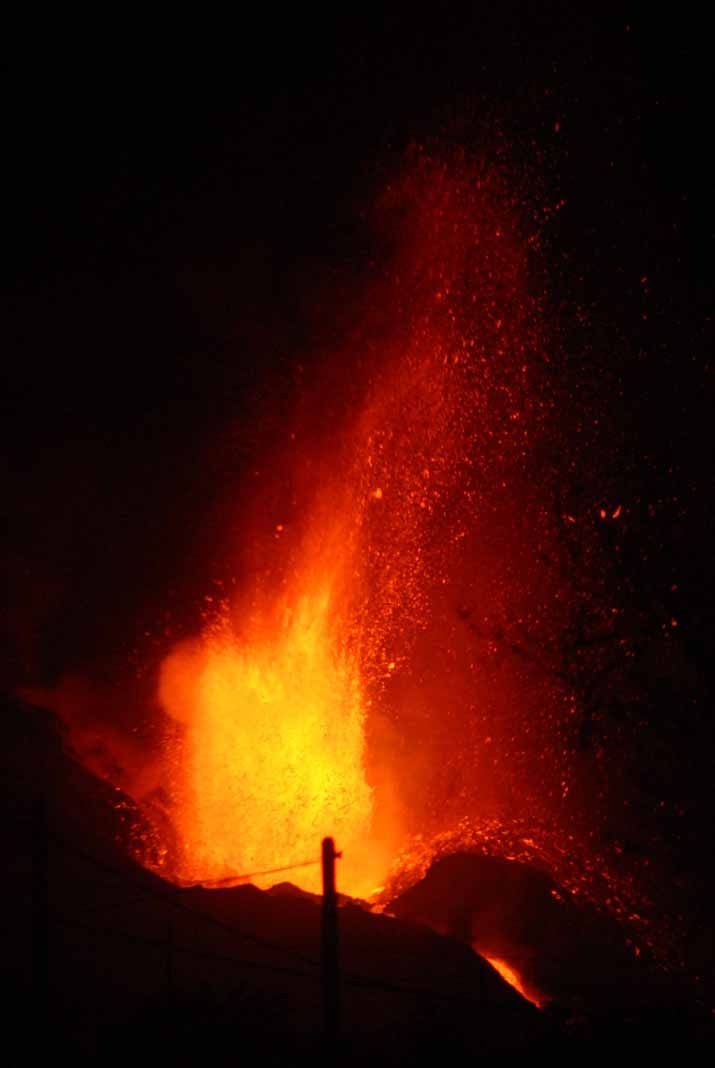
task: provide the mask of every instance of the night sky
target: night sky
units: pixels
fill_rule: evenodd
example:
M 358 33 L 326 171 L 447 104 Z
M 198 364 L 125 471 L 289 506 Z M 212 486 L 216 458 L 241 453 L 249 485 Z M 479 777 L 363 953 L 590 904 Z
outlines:
M 547 233 L 549 286 L 576 359 L 615 361 L 631 428 L 629 447 L 653 494 L 682 500 L 677 532 L 667 514 L 657 535 L 665 556 L 676 552 L 697 642 L 709 614 L 709 418 L 712 407 L 710 299 L 712 212 L 708 138 L 711 82 L 705 35 L 693 17 L 578 12 L 564 4 L 526 5 L 447 5 L 430 15 L 248 16 L 222 56 L 217 28 L 193 51 L 115 40 L 99 33 L 87 49 L 67 26 L 59 41 L 20 48 L 12 65 L 4 179 L 6 503 L 12 515 L 6 553 L 11 588 L 9 685 L 27 676 L 45 678 L 134 644 L 138 618 L 151 625 L 170 597 L 199 598 L 210 579 L 217 483 L 241 471 L 240 451 L 213 446 L 223 428 L 240 426 L 267 390 L 290 392 L 291 364 L 310 358 L 316 323 L 306 307 L 337 272 L 358 275 L 365 252 L 358 215 L 390 160 L 423 138 L 503 139 L 517 167 L 533 167 L 550 198 L 567 202 Z M 577 309 L 588 317 L 580 335 Z

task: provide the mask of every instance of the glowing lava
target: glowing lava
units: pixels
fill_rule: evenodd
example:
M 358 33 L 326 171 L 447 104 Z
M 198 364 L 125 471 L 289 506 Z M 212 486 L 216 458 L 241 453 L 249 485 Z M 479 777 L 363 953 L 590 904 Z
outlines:
M 208 881 L 297 864 L 315 858 L 317 844 L 328 828 L 345 849 L 354 867 L 372 820 L 372 792 L 364 777 L 364 700 L 357 666 L 347 651 L 339 647 L 331 627 L 331 593 L 325 588 L 286 607 L 272 636 L 237 639 L 229 630 L 215 631 L 204 641 L 176 649 L 163 664 L 160 694 L 167 711 L 186 722 L 178 780 L 176 819 L 184 844 L 178 870 L 184 879 Z M 306 888 L 319 889 L 320 870 L 309 868 L 289 875 Z M 277 876 L 252 877 L 258 885 L 271 885 Z M 349 879 L 354 892 L 359 889 L 355 879 Z
M 543 1007 L 545 1001 L 532 992 L 527 990 L 516 970 L 500 958 L 486 956 L 485 958 L 504 980 L 515 989 L 527 1000 L 539 1008 Z
M 528 370 L 540 342 L 536 304 L 529 291 L 527 250 L 497 179 L 458 161 L 447 164 L 419 156 L 377 205 L 378 225 L 393 231 L 393 258 L 355 313 L 362 334 L 334 361 L 340 368 L 339 387 L 315 385 L 307 425 L 271 458 L 266 484 L 288 514 L 274 513 L 258 499 L 237 535 L 256 548 L 240 592 L 196 640 L 173 649 L 161 669 L 160 703 L 180 729 L 165 755 L 167 814 L 175 833 L 163 873 L 178 881 L 216 881 L 317 860 L 320 838 L 329 833 L 344 852 L 339 885 L 350 894 L 365 895 L 382 882 L 406 835 L 418 829 L 442 830 L 446 822 L 483 803 L 489 791 L 477 757 L 485 733 L 475 709 L 482 695 L 507 707 L 523 700 L 507 686 L 491 683 L 473 650 L 474 640 L 456 606 L 478 594 L 495 611 L 518 617 L 537 603 L 528 573 L 515 580 L 511 561 L 533 552 L 539 517 L 516 518 L 514 496 L 523 493 L 524 464 L 540 427 Z M 299 867 L 284 876 L 306 889 L 319 889 L 319 870 Z M 493 564 L 496 551 L 513 571 L 506 576 Z M 262 886 L 277 879 L 253 877 Z

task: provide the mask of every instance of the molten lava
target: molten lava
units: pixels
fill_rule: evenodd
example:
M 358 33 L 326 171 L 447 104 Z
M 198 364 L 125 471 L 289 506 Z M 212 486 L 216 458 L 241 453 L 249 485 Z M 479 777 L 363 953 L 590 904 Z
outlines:
M 526 988 L 516 970 L 503 960 L 495 957 L 486 956 L 485 958 L 504 980 L 517 990 L 524 998 L 540 1009 L 543 1005 L 545 1000 Z
M 357 664 L 340 644 L 331 620 L 331 591 L 326 587 L 285 606 L 272 634 L 237 638 L 227 629 L 213 633 L 201 642 L 176 649 L 163 665 L 160 692 L 166 710 L 184 720 L 186 727 L 178 773 L 176 820 L 183 844 L 179 872 L 184 879 L 208 881 L 297 864 L 315 857 L 316 845 L 327 827 L 341 842 L 355 872 L 351 885 L 358 886 L 360 848 L 371 828 L 372 793 L 364 774 L 364 698 Z M 308 889 L 319 889 L 320 870 L 311 867 L 292 876 Z M 276 877 L 252 877 L 260 885 L 270 885 Z

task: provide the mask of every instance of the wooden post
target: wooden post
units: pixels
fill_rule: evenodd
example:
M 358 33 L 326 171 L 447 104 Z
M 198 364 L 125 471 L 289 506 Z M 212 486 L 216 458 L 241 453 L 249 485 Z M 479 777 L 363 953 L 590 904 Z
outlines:
M 327 837 L 322 840 L 322 862 L 323 896 L 321 926 L 321 968 L 324 1032 L 328 1045 L 334 1044 L 338 1039 L 340 1020 L 340 989 L 338 923 L 337 914 L 337 898 L 335 880 L 335 860 L 342 854 L 336 853 L 333 838 Z

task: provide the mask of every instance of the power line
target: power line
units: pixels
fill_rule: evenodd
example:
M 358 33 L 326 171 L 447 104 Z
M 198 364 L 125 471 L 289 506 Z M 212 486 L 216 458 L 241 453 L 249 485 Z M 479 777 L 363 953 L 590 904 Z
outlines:
M 343 973 L 343 983 L 348 987 L 421 997 L 453 1003 L 484 1005 L 484 998 L 469 992 L 447 992 L 426 987 L 407 985 L 380 980 L 354 973 Z M 172 951 L 203 959 L 232 964 L 240 967 L 265 971 L 276 974 L 318 980 L 319 976 L 313 972 L 222 954 L 192 946 L 171 942 Z M 166 940 L 136 934 L 119 928 L 89 925 L 55 915 L 53 921 L 66 928 L 80 930 L 91 934 L 117 938 L 150 948 L 165 950 L 168 945 Z M 510 1003 L 492 1004 L 490 1009 L 499 1011 L 524 1008 L 517 1001 Z
M 219 880 L 209 880 L 203 881 L 197 885 L 203 886 L 207 888 L 219 888 L 223 886 L 230 886 L 238 882 L 243 882 L 255 878 L 284 872 L 300 868 L 311 866 L 316 866 L 320 864 L 320 860 L 308 860 L 302 862 L 260 871 L 256 871 L 241 875 L 231 875 Z
M 201 887 L 178 887 L 163 891 L 142 884 L 139 895 L 124 902 L 114 902 L 111 907 L 134 903 L 145 897 L 153 898 L 185 913 L 213 924 L 227 933 L 258 946 L 293 958 L 315 970 L 321 966 L 318 961 L 285 947 L 253 935 L 240 931 L 216 917 L 203 912 L 176 900 L 176 896 Z M 468 992 L 452 993 L 425 987 L 393 983 L 352 972 L 343 972 L 342 982 L 349 987 L 430 998 L 442 1001 L 476 1004 L 484 1004 L 483 998 Z M 303 978 L 319 979 L 319 971 L 310 971 L 236 957 L 171 942 L 171 950 L 175 952 L 261 970 Z M 94 926 L 55 915 L 51 919 L 62 926 L 96 934 L 121 938 L 140 945 L 165 950 L 169 944 L 166 939 L 138 935 L 118 928 Z M 127 880 L 138 886 L 137 878 L 116 868 L 68 842 L 55 832 L 49 831 L 46 836 L 63 849 L 97 869 L 123 882 Z M 507 1003 L 498 1006 L 500 1010 L 518 1007 L 516 1001 L 513 1007 Z M 317 862 L 303 862 L 300 867 Z M 288 867 L 271 871 L 288 870 Z
M 234 884 L 249 881 L 251 879 L 307 867 L 320 865 L 320 859 L 311 859 L 278 867 L 245 873 L 232 874 L 216 880 L 200 880 L 188 886 L 177 887 L 166 893 L 175 892 L 180 893 L 197 887 L 214 888 L 229 887 Z M 72 846 L 55 833 L 48 832 L 57 842 L 78 854 L 82 853 L 84 859 L 91 861 L 97 866 L 102 866 L 114 875 L 119 875 L 123 878 L 127 878 L 127 873 L 123 873 L 81 851 L 78 847 Z M 31 827 L 31 821 L 22 818 L 14 820 L 16 825 Z
M 312 967 L 319 968 L 319 962 L 301 954 L 256 936 L 238 930 L 217 917 L 194 908 L 176 900 L 176 896 L 197 888 L 193 887 L 176 888 L 166 892 L 141 884 L 140 889 L 142 894 L 171 905 L 173 908 L 213 924 L 217 927 L 234 936 L 283 955 L 292 957 Z M 123 881 L 128 880 L 138 886 L 138 880 L 129 873 L 123 872 L 87 853 L 83 850 L 67 842 L 54 832 L 48 832 L 48 837 L 67 851 L 93 866 Z
M 244 967 L 259 969 L 303 978 L 318 979 L 318 975 L 314 973 L 259 961 L 248 960 L 173 942 L 171 946 L 172 952 L 183 953 L 197 957 L 234 964 Z M 52 918 L 55 923 L 66 928 L 80 930 L 90 934 L 121 938 L 127 941 L 152 948 L 165 950 L 169 944 L 166 939 L 154 938 L 137 934 L 118 928 L 103 926 L 94 926 L 67 919 L 55 914 Z
M 298 864 L 256 872 L 240 876 L 229 876 L 222 880 L 206 881 L 185 886 L 173 887 L 165 891 L 166 899 L 174 895 L 178 896 L 197 889 L 220 889 L 224 887 L 229 888 L 240 882 L 245 882 L 255 877 L 287 871 L 296 868 L 317 865 L 320 861 L 306 861 Z M 127 904 L 135 904 L 148 894 L 143 888 L 138 895 L 109 903 L 105 902 L 96 902 L 84 907 L 91 909 L 112 908 Z M 117 886 L 115 881 L 111 886 Z

